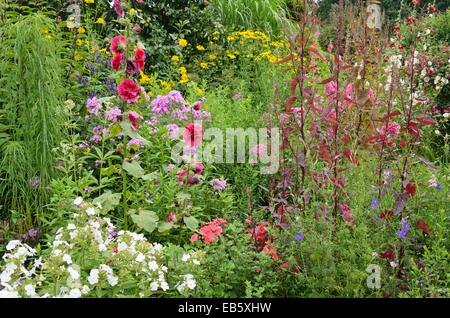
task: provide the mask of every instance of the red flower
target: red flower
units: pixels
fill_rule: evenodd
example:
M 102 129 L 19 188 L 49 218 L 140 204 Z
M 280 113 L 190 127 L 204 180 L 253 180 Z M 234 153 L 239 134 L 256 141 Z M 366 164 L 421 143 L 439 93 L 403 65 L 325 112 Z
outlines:
M 256 226 L 248 231 L 253 237 L 257 244 L 256 245 L 260 247 L 264 245 L 267 241 L 269 239 L 269 235 L 265 228 L 265 227 L 270 225 L 270 223 L 266 221 L 267 222 L 262 222 L 261 224 Z
M 430 4 L 429 7 L 429 13 L 431 13 L 431 14 L 437 11 L 437 8 L 432 4 Z
M 141 49 L 137 49 L 135 52 L 134 57 L 135 55 L 135 59 L 133 63 L 135 67 L 138 71 L 140 71 L 144 68 L 145 62 L 145 51 Z
M 112 37 L 110 49 L 112 53 L 117 53 L 122 52 L 125 50 L 127 41 L 126 37 L 120 35 L 113 38 Z
M 417 7 L 420 3 L 420 0 L 412 0 L 412 4 Z
M 400 30 L 400 28 L 398 24 L 395 24 L 393 27 L 393 33 L 395 34 L 399 32 Z
M 122 62 L 123 54 L 123 52 L 117 52 L 114 56 L 111 61 L 111 65 L 114 70 L 119 70 L 120 66 Z
M 425 221 L 421 220 L 419 220 L 416 222 L 416 226 L 420 228 L 422 230 L 427 233 L 431 233 L 431 231 L 428 225 Z
M 138 128 L 137 121 L 139 119 L 143 120 L 142 119 L 144 118 L 137 113 L 133 111 L 130 111 L 128 116 L 131 123 L 135 131 Z
M 121 97 L 121 99 L 129 103 L 134 103 L 139 98 L 140 94 L 140 90 L 138 86 L 134 81 L 129 79 L 125 79 L 119 84 L 117 88 L 119 96 Z
M 227 225 L 227 221 L 226 220 L 222 218 L 218 218 L 218 219 L 212 221 L 208 223 L 201 228 L 200 227 L 200 232 L 203 236 L 203 241 L 208 244 L 212 243 L 215 239 L 216 237 L 221 236 L 223 231 L 222 226 L 226 226 Z
M 416 188 L 414 184 L 410 182 L 406 185 L 405 190 L 405 192 L 411 195 L 412 196 L 414 196 L 416 193 Z
M 174 219 L 175 221 L 176 216 L 176 212 L 172 211 L 169 215 L 166 221 L 166 223 L 169 223 L 173 221 Z
M 192 235 L 190 240 L 191 240 L 192 243 L 197 241 L 199 239 L 199 235 L 196 233 Z
M 265 245 L 263 249 L 262 250 L 263 253 L 271 255 L 273 260 L 278 261 L 279 259 L 277 252 L 272 243 Z
M 196 147 L 202 142 L 203 134 L 203 130 L 201 125 L 197 124 L 189 124 L 184 128 L 183 135 L 183 139 L 184 143 L 191 147 Z
M 196 163 L 192 163 L 192 167 L 194 168 L 194 173 L 197 174 L 202 174 L 202 173 L 204 169 L 204 168 L 203 164 L 199 162 L 194 162 Z
M 118 248 L 117 247 L 113 247 L 112 252 L 113 254 L 117 254 L 118 252 Z
M 393 261 L 395 259 L 395 255 L 393 251 L 391 250 L 386 250 L 388 251 L 384 251 L 380 253 L 380 256 L 385 259 L 387 259 Z

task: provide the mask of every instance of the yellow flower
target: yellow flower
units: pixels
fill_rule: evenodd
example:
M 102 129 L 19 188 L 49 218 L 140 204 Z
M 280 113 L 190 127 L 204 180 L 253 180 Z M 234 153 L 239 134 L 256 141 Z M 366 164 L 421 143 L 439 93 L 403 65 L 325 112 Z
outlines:
M 173 84 L 171 81 L 169 82 L 162 80 L 160 80 L 160 85 L 163 89 L 163 90 L 167 92 L 171 90 L 172 90 Z
M 74 57 L 74 60 L 79 61 L 83 59 L 82 54 L 81 56 L 78 52 Z
M 188 41 L 184 39 L 179 39 L 178 44 L 182 47 L 186 47 L 188 45 Z
M 231 35 L 227 37 L 227 41 L 234 41 L 236 39 L 235 36 Z
M 196 87 L 196 91 L 197 95 L 204 95 L 204 90 L 200 88 Z
M 142 9 L 138 9 L 138 12 L 141 13 L 142 13 Z
M 104 24 L 105 22 L 105 21 L 103 17 L 99 17 L 96 22 L 98 24 Z
M 187 72 L 186 68 L 184 67 L 180 67 L 179 70 L 181 74 L 186 74 Z
M 106 48 L 102 48 L 102 50 L 101 48 L 99 52 L 103 53 L 107 53 L 108 52 Z
M 95 53 L 98 49 L 97 47 L 93 46 L 90 50 L 91 53 Z
M 171 60 L 175 62 L 179 62 L 180 60 L 179 56 L 175 55 L 174 54 L 171 58 Z
M 198 51 L 204 51 L 205 49 L 206 48 L 202 45 L 197 45 L 196 48 Z
M 80 34 L 84 34 L 86 31 L 84 27 L 79 27 L 77 30 L 78 33 Z
M 227 53 L 227 56 L 231 59 L 235 59 L 236 57 L 237 56 L 233 53 Z
M 141 70 L 140 72 L 140 84 L 144 85 L 147 84 L 152 84 L 154 81 L 152 77 L 150 77 L 142 72 Z
M 79 39 L 77 39 L 76 42 L 77 46 L 82 46 L 83 44 L 83 40 Z
M 182 74 L 181 79 L 179 82 L 179 83 L 184 84 L 188 82 L 189 82 L 189 78 L 187 74 Z
M 208 63 L 204 62 L 202 62 L 201 64 L 200 62 L 200 67 L 203 69 L 208 69 Z
M 92 4 L 96 1 L 92 0 L 85 0 L 83 1 L 87 4 Z
M 130 11 L 129 11 L 131 15 L 134 15 L 135 13 L 135 9 L 133 8 L 131 8 Z
M 217 55 L 215 54 L 209 54 L 208 56 L 209 60 L 213 61 L 217 59 Z

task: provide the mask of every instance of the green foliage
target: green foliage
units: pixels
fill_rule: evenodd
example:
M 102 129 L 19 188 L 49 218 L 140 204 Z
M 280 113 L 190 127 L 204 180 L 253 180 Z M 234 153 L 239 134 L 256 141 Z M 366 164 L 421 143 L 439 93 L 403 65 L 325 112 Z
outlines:
M 31 215 L 31 211 L 41 211 L 43 205 L 46 201 L 50 180 L 54 175 L 55 160 L 53 150 L 59 143 L 61 136 L 61 120 L 62 116 L 61 103 L 61 95 L 63 91 L 62 78 L 62 69 L 59 57 L 60 48 L 55 28 L 51 20 L 40 14 L 34 14 L 25 17 L 15 24 L 7 23 L 1 29 L 3 49 L 1 53 L 0 72 L 0 83 L 1 126 L 3 141 L 0 150 L 2 161 L 0 165 L 0 176 L 3 180 L 0 185 L 2 211 L 6 214 L 9 210 L 26 211 Z M 27 218 L 28 225 L 32 224 L 32 219 Z

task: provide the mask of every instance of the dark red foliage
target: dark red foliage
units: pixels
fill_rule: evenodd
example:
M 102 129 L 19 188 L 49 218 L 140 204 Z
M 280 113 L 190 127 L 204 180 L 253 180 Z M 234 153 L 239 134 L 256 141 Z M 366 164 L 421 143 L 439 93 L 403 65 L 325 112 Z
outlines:
M 418 220 L 415 225 L 423 231 L 427 233 L 431 233 L 431 231 L 428 224 L 426 222 L 422 220 Z

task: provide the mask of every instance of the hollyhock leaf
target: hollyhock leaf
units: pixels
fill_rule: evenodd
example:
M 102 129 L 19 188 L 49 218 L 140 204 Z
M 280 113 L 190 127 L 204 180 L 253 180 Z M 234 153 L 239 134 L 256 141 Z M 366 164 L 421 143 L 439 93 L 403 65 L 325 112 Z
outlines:
M 120 200 L 123 194 L 119 193 L 113 193 L 109 190 L 104 193 L 98 197 L 93 200 L 94 205 L 95 204 L 100 204 L 102 208 L 101 209 L 101 214 L 105 214 L 112 210 L 117 206 L 120 204 Z
M 122 128 L 120 124 L 121 123 L 116 122 L 116 123 L 110 126 L 109 129 L 110 133 L 109 138 L 113 138 L 117 137 L 121 132 L 122 134 Z
M 424 125 L 435 125 L 437 123 L 436 120 L 431 117 L 426 115 L 421 115 L 423 116 L 417 116 L 416 119 L 419 122 Z
M 199 225 L 199 221 L 194 217 L 184 217 L 183 220 L 186 225 L 187 228 L 193 231 L 195 231 L 197 230 Z
M 167 222 L 160 222 L 158 226 L 158 232 L 163 233 L 161 232 L 166 232 L 174 228 L 179 227 L 174 224 L 175 223 L 170 222 L 166 223 Z
M 140 165 L 138 162 L 134 161 L 132 163 L 126 162 L 123 163 L 122 168 L 132 176 L 135 177 L 139 178 L 143 176 L 145 171 L 144 170 Z
M 157 225 L 158 217 L 155 212 L 147 210 L 139 210 L 139 214 L 135 214 L 131 215 L 131 217 L 133 221 L 139 228 L 143 229 L 149 233 L 151 233 L 156 229 Z

